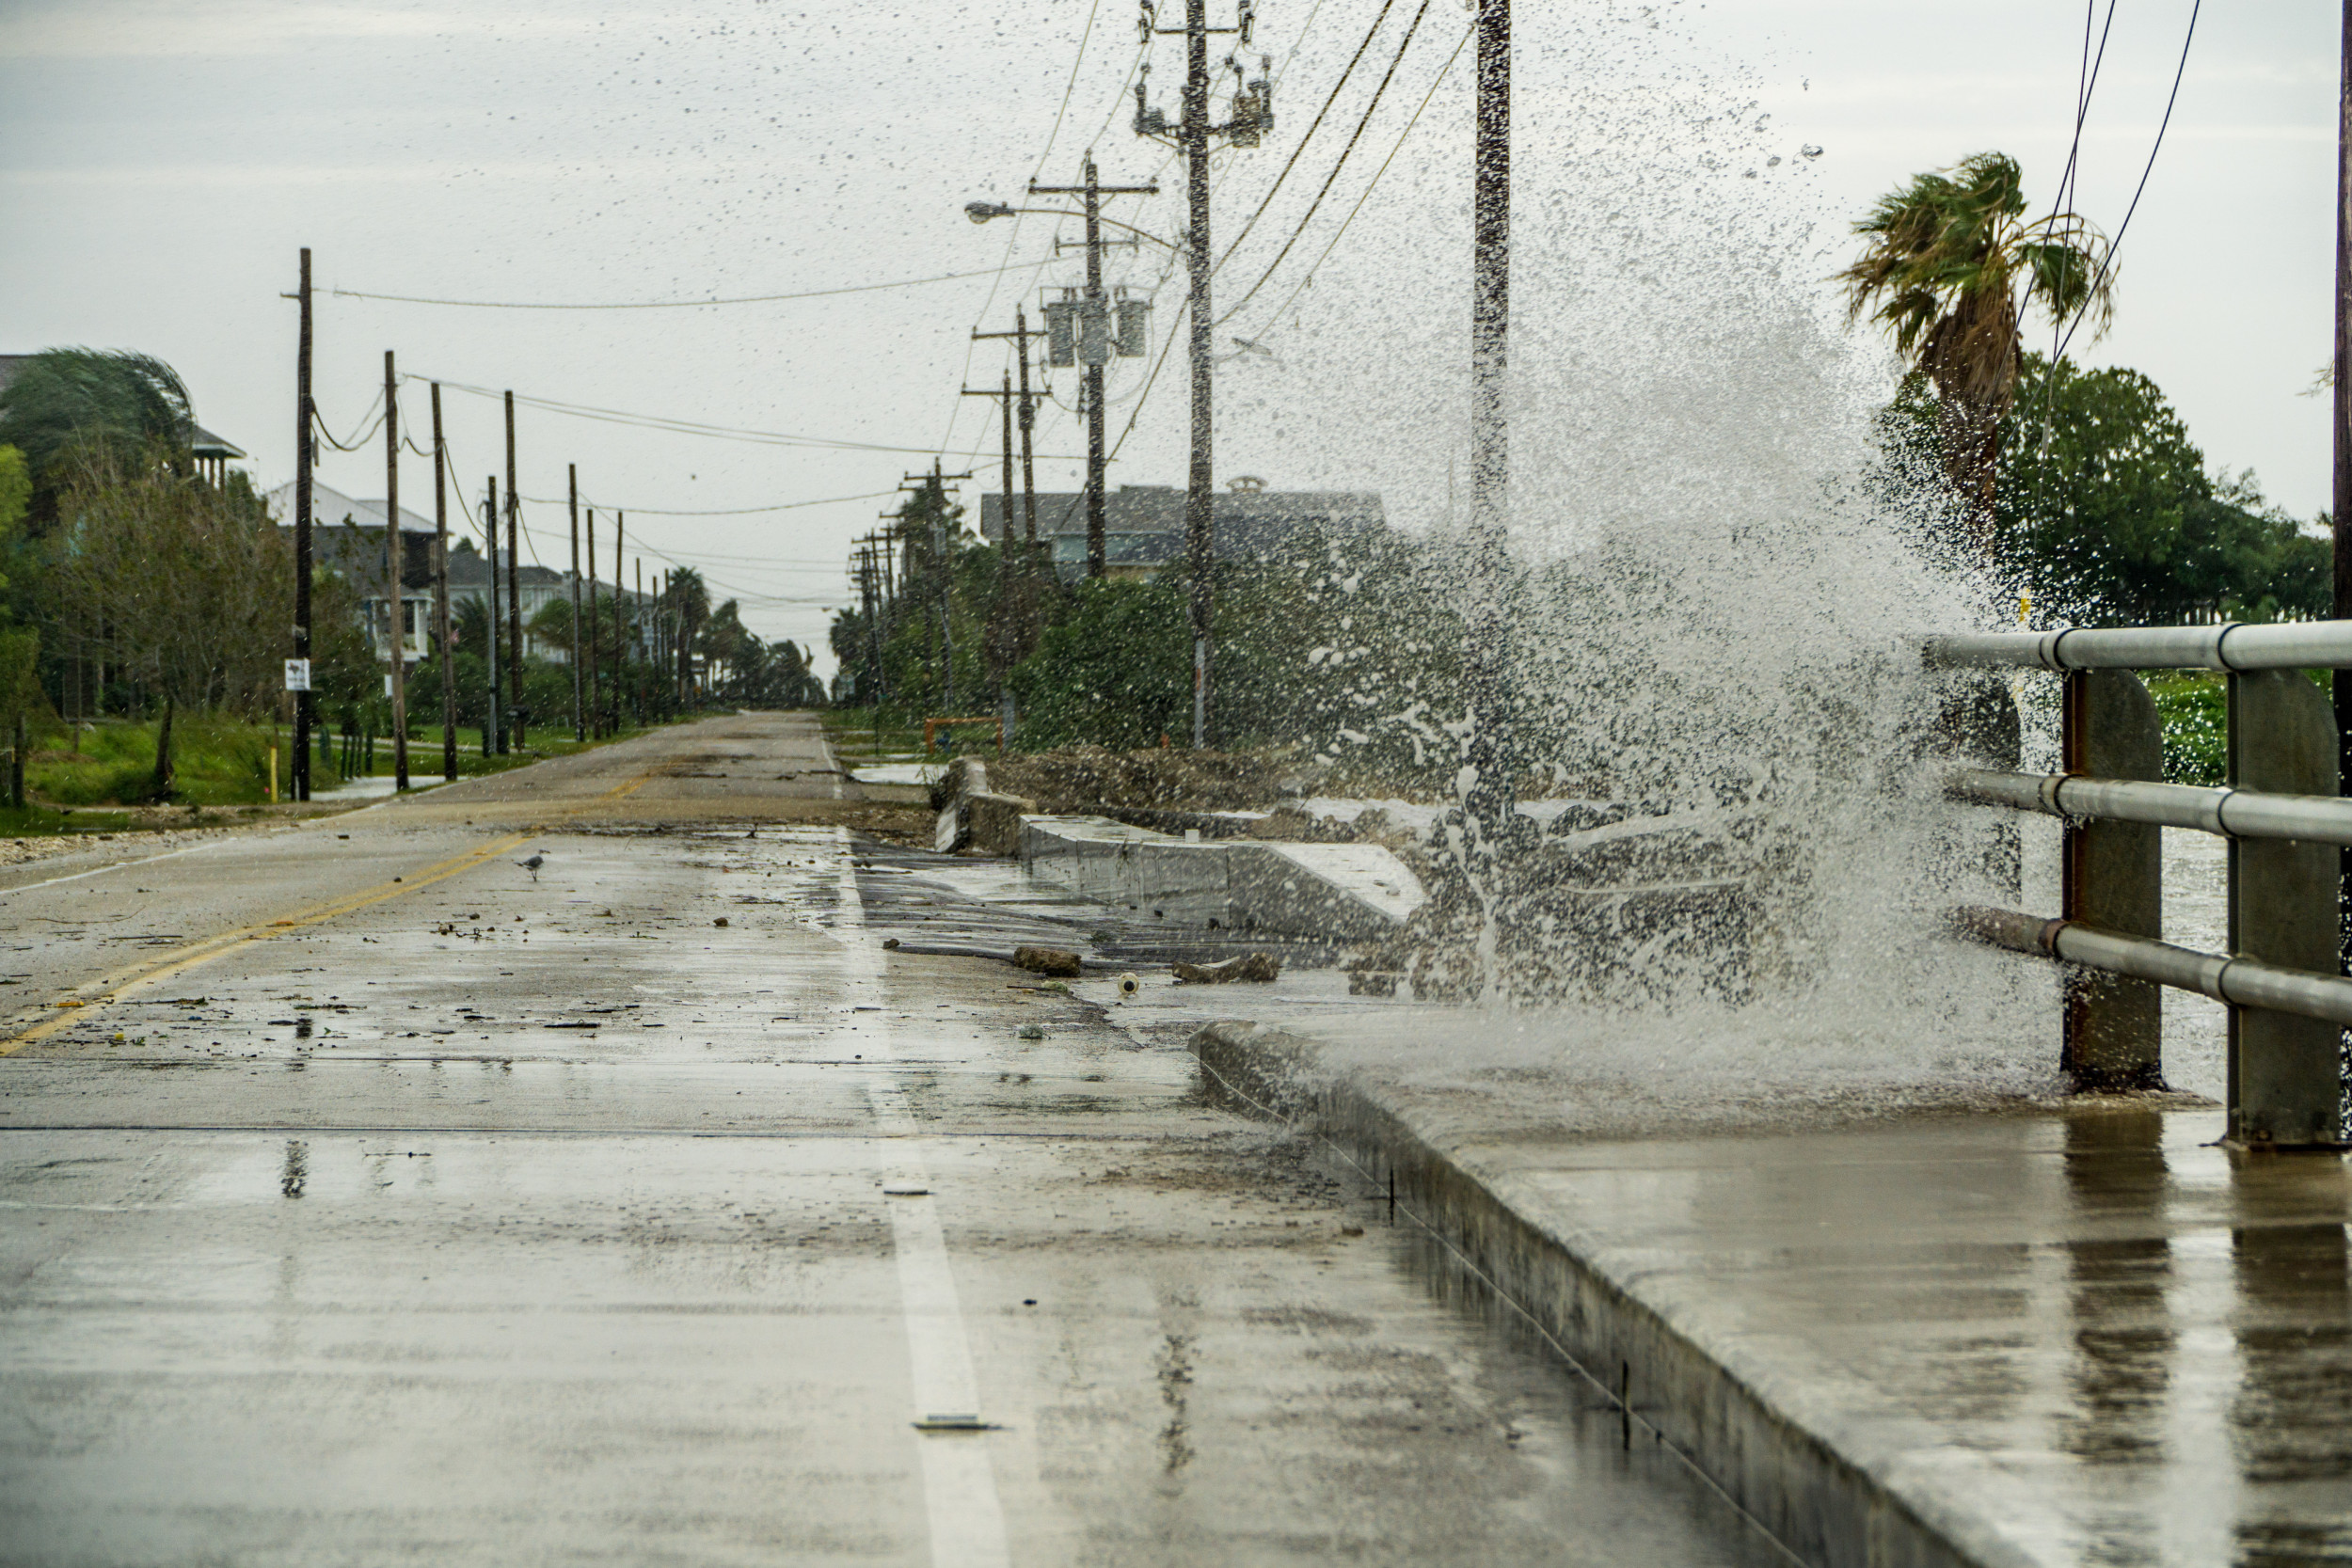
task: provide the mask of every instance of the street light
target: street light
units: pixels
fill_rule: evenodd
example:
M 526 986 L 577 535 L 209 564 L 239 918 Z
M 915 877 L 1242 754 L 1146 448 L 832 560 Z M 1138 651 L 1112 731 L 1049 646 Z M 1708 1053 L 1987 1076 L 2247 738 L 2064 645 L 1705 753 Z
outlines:
M 1021 214 L 1083 218 L 1083 213 L 1061 209 L 1019 208 L 985 201 L 973 201 L 965 204 L 964 211 L 974 224 L 983 224 L 994 218 Z M 1182 246 L 1150 231 L 1098 214 L 1096 221 L 1172 251 L 1182 251 Z

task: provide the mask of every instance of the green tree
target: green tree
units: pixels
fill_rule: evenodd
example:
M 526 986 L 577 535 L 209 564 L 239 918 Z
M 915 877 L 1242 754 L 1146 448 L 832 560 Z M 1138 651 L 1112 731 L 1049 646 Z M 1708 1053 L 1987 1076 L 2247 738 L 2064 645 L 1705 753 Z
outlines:
M 2105 235 L 2075 213 L 2056 213 L 2027 223 L 2020 166 L 2005 154 L 1985 151 L 1947 170 L 1915 176 L 1908 184 L 1882 198 L 1853 230 L 1867 240 L 1861 257 L 1836 277 L 1845 287 L 1850 325 L 1867 317 L 1892 333 L 1898 351 L 1937 393 L 1943 463 L 1975 544 L 1988 547 L 1994 531 L 2003 420 L 2015 395 L 2020 371 L 2022 317 L 2036 307 L 2060 322 L 2088 311 L 2095 342 L 2112 320 L 2114 277 Z
M 171 366 L 143 354 L 77 348 L 48 349 L 33 356 L 0 393 L 0 442 L 20 449 L 27 464 L 31 484 L 28 499 L 35 527 L 44 531 L 56 520 L 57 499 L 71 477 L 74 453 L 96 444 L 115 449 L 123 463 L 135 452 L 178 475 L 191 472 L 195 423 L 187 388 Z
M 1011 671 L 1008 681 L 1021 703 L 1023 745 L 1037 750 L 1089 743 L 1122 751 L 1158 745 L 1162 736 L 1189 732 L 1192 676 L 1186 591 L 1179 579 L 1164 577 L 1151 580 L 1093 578 L 1079 585 L 1065 617 L 1044 630 L 1037 650 Z
M 2018 398 L 2004 421 L 2003 437 L 2011 455 L 1999 479 L 1993 556 L 2015 583 L 2050 615 L 2082 624 L 2168 624 L 2205 612 L 2249 620 L 2326 614 L 2330 601 L 2330 548 L 2265 499 L 2251 474 L 2215 474 L 2161 390 L 2148 376 L 2125 367 L 2090 371 L 2028 355 L 2022 361 Z

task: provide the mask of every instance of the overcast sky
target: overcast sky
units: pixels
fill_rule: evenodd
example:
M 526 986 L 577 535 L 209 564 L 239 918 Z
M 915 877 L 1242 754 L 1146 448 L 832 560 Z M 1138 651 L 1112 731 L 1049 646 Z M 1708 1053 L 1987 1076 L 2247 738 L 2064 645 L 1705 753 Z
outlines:
M 458 385 L 832 444 L 757 445 L 523 409 L 521 478 L 539 558 L 562 564 L 565 464 L 598 508 L 626 507 L 649 576 L 671 561 L 697 563 L 761 634 L 817 643 L 844 592 L 843 551 L 932 452 L 995 483 L 993 405 L 957 389 L 998 381 L 1005 353 L 967 339 L 1079 267 L 1052 258 L 1052 220 L 970 226 L 963 201 L 1017 198 L 1032 173 L 1068 182 L 1090 143 L 1109 182 L 1162 178 L 1165 194 L 1113 209 L 1162 234 L 1181 221 L 1180 169 L 1123 124 L 1137 46 L 1133 6 L 1058 0 L 994 8 L 929 1 L 806 8 L 787 0 L 538 0 L 527 5 L 317 0 L 0 0 L 0 353 L 77 343 L 152 352 L 182 371 L 204 424 L 246 449 L 264 487 L 291 475 L 296 248 L 315 251 L 320 404 L 340 436 L 361 426 L 391 348 L 404 372 L 444 380 L 451 444 L 470 501 L 500 460 L 497 405 Z M 2020 158 L 2037 212 L 2053 199 L 2071 133 L 2084 16 L 2068 3 L 1982 0 L 1962 10 L 1860 0 L 1734 0 L 1653 5 L 1520 7 L 1520 222 L 1539 241 L 1546 210 L 1613 201 L 1594 135 L 1683 146 L 1626 87 L 1646 71 L 1743 128 L 1714 196 L 1812 229 L 1797 288 L 1825 307 L 1846 222 L 1898 180 L 1991 147 Z M 1354 154 L 1282 262 L 1245 299 L 1309 208 L 1415 13 L 1400 0 L 1290 179 L 1218 281 L 1224 373 L 1217 474 L 1258 474 L 1271 486 L 1378 489 L 1407 527 L 1438 516 L 1463 419 L 1452 366 L 1466 322 L 1467 76 L 1462 0 L 1433 0 Z M 2328 353 L 2338 11 L 2321 0 L 2242 0 L 2202 13 L 2166 141 L 2122 247 L 2117 330 L 2076 358 L 2138 367 L 2164 387 L 2213 464 L 2254 470 L 2272 498 L 2305 517 L 2328 504 L 2326 406 L 2304 393 Z M 2080 210 L 2113 231 L 2138 184 L 2180 55 L 2189 0 L 2121 0 L 2082 141 Z M 1381 8 L 1379 0 L 1261 0 L 1258 43 L 1280 71 L 1276 135 L 1216 161 L 1219 249 L 1262 198 Z M 1143 360 L 1113 372 L 1114 483 L 1183 483 L 1184 380 Z M 826 298 L 678 310 L 469 309 L 358 299 L 332 290 L 516 303 L 637 302 L 827 290 L 1001 268 L 1009 273 Z M 1041 485 L 1074 487 L 1083 470 L 1073 377 L 1062 372 L 1040 431 Z M 1177 326 L 1183 281 L 1152 248 L 1113 257 L 1111 277 L 1156 291 L 1155 336 Z M 383 493 L 381 451 L 326 456 L 321 478 L 354 496 Z M 1163 43 L 1149 83 L 1172 114 L 1180 55 Z M 409 462 L 403 500 L 429 511 L 430 470 Z M 411 387 L 402 414 L 421 427 L 426 398 Z

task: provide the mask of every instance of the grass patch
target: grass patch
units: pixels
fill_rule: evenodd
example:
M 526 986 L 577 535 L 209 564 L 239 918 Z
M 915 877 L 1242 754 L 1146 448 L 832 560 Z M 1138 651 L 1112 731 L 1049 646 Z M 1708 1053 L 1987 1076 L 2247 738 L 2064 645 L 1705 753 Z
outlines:
M 27 756 L 27 793 L 51 805 L 77 807 L 158 803 L 154 784 L 156 722 L 103 721 L 84 727 L 77 740 L 62 729 L 35 738 Z M 173 730 L 174 785 L 165 800 L 204 806 L 261 803 L 268 799 L 271 746 L 278 745 L 278 775 L 281 791 L 289 779 L 288 734 L 221 716 L 175 716 Z M 314 765 L 315 780 L 341 782 L 329 766 Z

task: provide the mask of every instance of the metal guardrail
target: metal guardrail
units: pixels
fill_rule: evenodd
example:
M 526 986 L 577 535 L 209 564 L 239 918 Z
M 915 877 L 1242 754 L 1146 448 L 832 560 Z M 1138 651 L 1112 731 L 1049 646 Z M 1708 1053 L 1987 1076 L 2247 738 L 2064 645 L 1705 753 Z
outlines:
M 1963 906 L 1953 911 L 1954 927 L 1972 939 L 2009 950 L 2049 957 L 2087 968 L 2192 991 L 2231 1006 L 2255 1007 L 2352 1025 L 2352 978 L 2285 969 L 2247 958 L 2205 954 L 2153 939 L 2108 931 L 2066 919 L 2046 919 L 1996 908 Z
M 2056 958 L 2075 969 L 2066 992 L 2064 1067 L 2083 1087 L 2160 1087 L 2160 986 L 2205 995 L 2230 1007 L 2225 1141 L 2243 1148 L 2344 1148 L 2340 1049 L 2352 1020 L 2352 981 L 2337 972 L 2340 857 L 2352 844 L 2352 800 L 2336 796 L 2337 734 L 2328 700 L 2296 671 L 2352 668 L 2352 620 L 2280 625 L 2112 628 L 1946 636 L 1925 639 L 1921 654 L 1933 668 L 2041 669 L 2063 675 L 2062 772 L 2044 776 L 1965 767 L 1947 778 L 1947 795 L 1972 803 L 2054 815 L 2065 819 L 2063 914 L 2055 920 L 1975 905 L 1953 911 L 1956 930 L 1988 945 Z M 2212 789 L 2162 783 L 2162 729 L 2137 669 L 2217 670 L 2228 674 L 2228 786 Z M 2161 826 L 2228 836 L 2230 955 L 2202 954 L 2161 941 Z
M 1930 664 L 1949 667 L 2025 667 L 2061 673 L 2089 670 L 2195 669 L 2233 672 L 2352 667 L 2352 620 L 2283 624 L 2228 623 L 2214 626 L 2124 628 L 2073 628 L 2045 632 L 1982 633 L 1931 637 L 1922 645 L 1923 656 Z
M 2352 847 L 2352 800 L 2338 797 L 2278 795 L 2233 788 L 2182 785 L 2133 780 L 2095 779 L 2068 774 L 2034 775 L 1961 768 L 1947 779 L 1948 796 L 1974 803 L 2007 806 L 2058 816 L 2116 820 L 2192 829 L 2227 837 L 2318 842 Z

